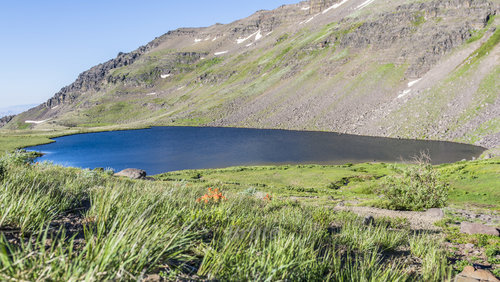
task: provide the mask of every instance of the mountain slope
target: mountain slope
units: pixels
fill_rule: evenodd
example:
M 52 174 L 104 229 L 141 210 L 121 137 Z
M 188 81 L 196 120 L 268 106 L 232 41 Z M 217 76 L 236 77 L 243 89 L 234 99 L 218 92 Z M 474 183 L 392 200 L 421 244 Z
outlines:
M 312 0 L 284 6 L 272 11 L 260 11 L 249 17 L 226 25 L 217 24 L 206 28 L 184 28 L 169 32 L 131 53 L 119 54 L 116 58 L 82 73 L 74 83 L 64 88 L 45 103 L 15 117 L 5 128 L 36 128 L 97 127 L 111 124 L 140 125 L 203 125 L 325 130 L 368 135 L 463 141 L 492 148 L 500 146 L 500 28 L 500 18 L 495 16 L 500 10 L 500 0 L 444 0 L 426 1 L 404 0 Z

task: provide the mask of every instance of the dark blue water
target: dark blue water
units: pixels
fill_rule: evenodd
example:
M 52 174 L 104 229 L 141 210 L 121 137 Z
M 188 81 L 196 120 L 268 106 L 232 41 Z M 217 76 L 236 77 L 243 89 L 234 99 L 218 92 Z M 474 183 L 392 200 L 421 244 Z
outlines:
M 337 164 L 349 162 L 379 161 L 386 162 L 408 160 L 422 151 L 429 152 L 433 163 L 441 163 L 452 162 L 479 156 L 485 149 L 470 145 L 445 142 L 405 140 L 350 135 L 322 132 L 227 128 L 193 127 L 154 127 L 149 129 L 93 133 L 67 136 L 56 138 L 54 143 L 27 148 L 46 154 L 37 161 L 51 161 L 57 164 L 84 168 L 109 167 L 117 171 L 127 168 L 138 168 L 146 170 L 150 175 L 170 171 L 188 169 L 215 168 L 242 165 L 286 164 Z

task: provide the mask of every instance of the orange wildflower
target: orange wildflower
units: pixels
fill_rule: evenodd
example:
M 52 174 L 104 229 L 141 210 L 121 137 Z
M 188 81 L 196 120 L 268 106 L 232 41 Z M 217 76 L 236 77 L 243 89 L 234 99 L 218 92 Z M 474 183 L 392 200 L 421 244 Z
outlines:
M 215 202 L 216 203 L 220 201 L 218 200 L 226 200 L 226 197 L 222 195 L 222 191 L 221 193 L 218 188 L 212 189 L 213 188 L 208 188 L 208 193 L 204 195 L 196 200 L 197 202 L 201 202 L 202 201 L 207 204 L 211 201 Z
M 264 200 L 271 201 L 272 200 L 272 196 L 268 194 L 266 194 L 266 196 L 262 199 Z

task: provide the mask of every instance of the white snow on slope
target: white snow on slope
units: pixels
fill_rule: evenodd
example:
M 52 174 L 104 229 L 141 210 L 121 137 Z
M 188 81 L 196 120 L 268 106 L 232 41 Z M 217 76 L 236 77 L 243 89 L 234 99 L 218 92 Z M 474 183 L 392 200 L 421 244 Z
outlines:
M 257 35 L 260 31 L 260 30 L 252 34 L 245 38 L 238 38 L 237 40 L 237 44 L 240 44 L 246 41 L 252 37 Z
M 368 0 L 366 1 L 358 6 L 357 5 L 356 10 L 365 8 L 365 7 L 369 5 L 373 2 L 375 1 L 373 0 Z
M 228 53 L 230 51 L 220 51 L 222 52 L 217 52 L 213 54 L 216 56 Z
M 335 9 L 339 7 L 349 1 L 350 0 L 342 0 L 341 2 L 337 3 L 330 7 L 326 9 L 321 13 L 324 14 L 328 12 L 333 9 Z
M 314 16 L 313 16 L 307 20 L 300 22 L 299 25 L 307 23 L 311 21 L 316 17 Z
M 45 122 L 51 119 L 47 119 L 45 120 L 38 121 L 30 120 L 26 120 L 25 123 L 30 124 L 40 124 Z
M 160 76 L 162 79 L 170 77 L 172 74 L 163 74 Z
M 252 43 L 250 43 L 245 46 L 247 47 L 249 47 L 254 44 Z
M 411 89 L 408 89 L 404 90 L 400 95 L 399 94 L 397 98 L 401 98 L 407 95 L 411 92 Z
M 193 40 L 195 41 L 193 42 L 197 43 L 202 41 L 202 39 L 199 39 L 197 38 Z
M 415 80 L 408 83 L 408 87 L 411 87 L 420 81 L 422 78 Z
M 151 96 L 156 95 L 156 92 L 154 92 L 146 94 L 147 96 Z
M 302 7 L 301 10 L 305 10 L 303 11 L 308 10 L 311 8 L 308 6 L 306 7 Z
M 259 29 L 255 37 L 255 39 L 256 41 L 262 38 L 261 30 Z

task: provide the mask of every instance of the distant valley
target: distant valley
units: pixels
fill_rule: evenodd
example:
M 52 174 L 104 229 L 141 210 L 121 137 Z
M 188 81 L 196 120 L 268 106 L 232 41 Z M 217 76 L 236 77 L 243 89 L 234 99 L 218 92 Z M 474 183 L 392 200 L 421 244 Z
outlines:
M 11 115 L 15 115 L 23 112 L 29 110 L 29 109 L 37 106 L 39 104 L 28 104 L 26 105 L 19 105 L 4 107 L 0 107 L 0 117 L 8 116 Z

